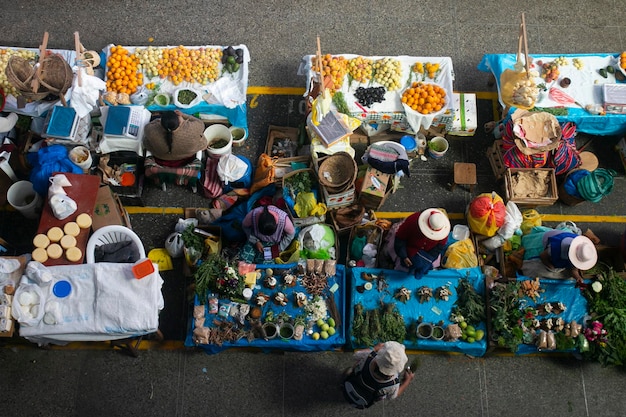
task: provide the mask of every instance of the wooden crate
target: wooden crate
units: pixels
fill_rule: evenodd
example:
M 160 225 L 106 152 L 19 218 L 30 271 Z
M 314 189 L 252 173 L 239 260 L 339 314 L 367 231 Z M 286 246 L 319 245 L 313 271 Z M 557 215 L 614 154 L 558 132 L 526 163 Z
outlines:
M 306 226 L 318 223 L 323 223 L 325 220 L 325 215 L 317 216 L 311 216 L 303 218 L 298 217 L 288 206 L 287 210 L 286 210 L 295 227 L 299 227 Z M 282 186 L 284 190 L 285 186 L 285 181 L 291 177 L 299 173 L 304 171 L 308 171 L 314 183 L 313 187 L 317 188 L 319 191 L 319 185 L 317 182 L 317 177 L 312 168 L 305 169 L 297 170 L 285 174 L 282 181 Z M 318 191 L 318 201 L 322 197 Z
M 358 237 L 367 236 L 367 243 L 371 243 L 375 245 L 377 249 L 376 263 L 374 267 L 379 267 L 380 251 L 382 251 L 384 230 L 374 222 L 370 222 L 360 225 L 358 225 L 352 228 L 348 241 L 348 246 L 346 252 L 346 265 L 350 265 L 350 261 L 357 261 L 360 259 L 353 259 L 351 252 L 351 246 L 354 239 Z
M 332 194 L 327 191 L 326 187 L 320 184 L 320 186 L 326 204 L 329 209 L 334 208 L 338 208 L 350 205 L 355 201 L 355 189 L 354 185 L 347 190 L 341 193 Z
M 554 168 L 507 168 L 505 172 L 505 189 L 507 200 L 515 203 L 520 207 L 527 208 L 531 208 L 539 206 L 552 206 L 558 199 L 558 190 Z M 549 192 L 547 196 L 543 197 L 532 198 L 514 195 L 512 184 L 513 176 L 518 173 L 529 172 L 534 172 L 536 171 L 544 171 L 548 172 L 549 186 Z
M 496 180 L 502 180 L 506 170 L 506 166 L 504 165 L 502 147 L 502 140 L 495 140 L 491 146 L 487 150 L 486 154 L 490 164 Z

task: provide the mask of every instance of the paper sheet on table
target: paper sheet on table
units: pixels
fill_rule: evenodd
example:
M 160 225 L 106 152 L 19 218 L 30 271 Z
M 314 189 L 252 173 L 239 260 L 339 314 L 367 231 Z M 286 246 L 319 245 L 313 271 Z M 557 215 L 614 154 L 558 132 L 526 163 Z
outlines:
M 50 285 L 41 285 L 45 302 L 58 302 L 62 319 L 60 323 L 51 325 L 45 324 L 42 319 L 36 326 L 20 326 L 20 336 L 37 343 L 62 343 L 72 341 L 88 341 L 111 340 L 151 333 L 158 330 L 160 310 L 164 308 L 164 300 L 161 291 L 163 281 L 158 271 L 141 279 L 134 278 L 132 271 L 132 264 L 106 263 L 70 265 L 48 267 L 54 278 Z M 67 280 L 72 286 L 70 294 L 62 299 L 53 295 L 53 284 L 61 280 Z M 22 280 L 29 280 L 24 276 Z

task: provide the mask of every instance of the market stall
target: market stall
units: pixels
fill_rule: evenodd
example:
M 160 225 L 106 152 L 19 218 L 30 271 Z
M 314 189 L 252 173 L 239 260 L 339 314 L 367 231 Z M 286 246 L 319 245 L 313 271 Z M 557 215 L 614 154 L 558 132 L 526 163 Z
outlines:
M 607 108 L 604 104 L 619 104 L 610 102 L 610 94 L 620 97 L 625 87 L 626 71 L 621 67 L 619 54 L 555 54 L 531 55 L 529 66 L 532 81 L 538 89 L 538 95 L 534 105 L 535 109 L 553 113 L 561 123 L 574 122 L 578 131 L 596 135 L 611 135 L 620 134 L 626 131 L 626 115 L 621 106 Z M 485 54 L 478 65 L 478 69 L 493 74 L 497 85 L 501 106 L 506 107 L 502 94 L 501 76 L 506 71 L 515 68 L 518 61 L 516 54 Z
M 185 346 L 196 346 L 209 353 L 217 353 L 227 348 L 240 347 L 255 347 L 263 350 L 310 351 L 336 350 L 344 345 L 347 326 L 345 319 L 345 266 L 323 267 L 324 261 L 318 260 L 316 272 L 299 268 L 296 264 L 270 265 L 257 265 L 257 269 L 246 275 L 247 288 L 243 290 L 243 298 L 209 293 L 206 299 L 195 297 L 193 313 L 185 342 Z
M 200 114 L 209 119 L 226 119 L 232 125 L 247 129 L 246 104 L 246 96 L 248 81 L 248 66 L 250 55 L 246 45 L 226 46 L 205 45 L 201 46 L 123 46 L 110 44 L 103 50 L 106 66 L 105 78 L 108 92 L 129 93 L 132 104 L 143 105 L 150 111 L 178 110 L 190 114 Z M 124 77 L 129 75 L 127 70 L 131 69 L 131 79 L 124 83 Z M 126 67 L 123 76 L 117 69 Z M 108 100 L 113 100 L 113 96 L 107 96 Z
M 324 77 L 329 76 L 331 80 L 329 87 L 333 94 L 333 101 L 342 111 L 377 129 L 379 124 L 389 124 L 392 130 L 412 132 L 417 131 L 422 127 L 427 128 L 431 126 L 444 125 L 451 127 L 454 116 L 454 110 L 452 104 L 454 74 L 451 57 L 372 56 L 362 56 L 353 54 L 323 55 Z M 429 111 L 418 112 L 412 109 L 402 98 L 403 94 L 412 87 L 414 82 L 439 86 L 445 91 L 445 103 L 439 108 L 432 107 Z M 314 84 L 319 83 L 319 69 L 314 55 L 307 55 L 302 59 L 298 73 L 307 77 L 307 96 L 314 88 Z M 425 102 L 428 97 L 424 95 Z
M 484 293 L 484 275 L 479 268 L 433 270 L 421 278 L 416 280 L 413 275 L 393 270 L 362 268 L 351 268 L 351 280 L 353 290 L 350 295 L 351 344 L 355 349 L 388 340 L 397 340 L 405 344 L 408 349 L 460 352 L 474 356 L 483 356 L 487 350 L 486 323 L 484 318 L 477 324 L 470 324 L 476 319 L 465 313 L 467 317 L 461 317 L 458 300 L 467 297 L 472 290 L 482 298 Z

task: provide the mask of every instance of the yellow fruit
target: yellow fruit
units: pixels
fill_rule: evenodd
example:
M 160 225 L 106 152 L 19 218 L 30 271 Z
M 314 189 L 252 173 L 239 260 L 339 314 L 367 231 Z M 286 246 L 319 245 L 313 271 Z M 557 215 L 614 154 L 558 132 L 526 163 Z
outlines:
M 330 336 L 329 335 L 327 331 L 322 331 L 320 334 L 320 335 L 322 339 L 326 339 Z
M 328 335 L 331 336 L 335 334 L 336 332 L 335 328 L 333 327 L 329 327 L 327 331 Z
M 312 338 L 315 340 L 319 340 L 320 336 L 320 333 L 316 332 L 315 331 L 312 335 Z
M 475 335 L 475 340 L 477 341 L 481 341 L 484 337 L 484 331 L 482 330 L 476 330 Z

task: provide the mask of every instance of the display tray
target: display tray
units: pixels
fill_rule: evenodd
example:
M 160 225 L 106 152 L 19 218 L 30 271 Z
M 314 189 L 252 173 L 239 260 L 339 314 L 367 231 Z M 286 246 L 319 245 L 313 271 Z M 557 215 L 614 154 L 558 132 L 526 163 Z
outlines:
M 314 321 L 307 317 L 303 336 L 301 340 L 285 339 L 278 335 L 274 338 L 267 340 L 258 337 L 249 341 L 247 337 L 243 337 L 235 342 L 225 342 L 220 345 L 216 344 L 195 344 L 193 334 L 195 323 L 192 315 L 189 321 L 188 331 L 185 342 L 185 346 L 192 347 L 198 347 L 209 353 L 217 353 L 229 348 L 248 347 L 259 348 L 264 350 L 301 351 L 322 351 L 338 349 L 346 344 L 347 323 L 345 317 L 345 296 L 346 292 L 345 279 L 345 266 L 336 264 L 336 275 L 328 277 L 327 287 L 322 296 L 327 297 L 330 289 L 336 284 L 336 291 L 332 294 L 340 317 L 340 322 L 336 323 L 336 333 L 325 339 L 314 340 L 311 335 L 307 334 L 306 328 L 310 328 L 316 332 L 320 331 Z M 248 304 L 252 307 L 256 306 L 255 299 L 259 292 L 271 297 L 262 308 L 261 321 L 265 317 L 268 311 L 273 311 L 275 317 L 284 312 L 293 318 L 300 315 L 306 314 L 303 307 L 298 307 L 294 301 L 294 293 L 306 291 L 299 277 L 294 287 L 285 286 L 280 278 L 281 273 L 295 271 L 297 264 L 276 265 L 270 264 L 268 265 L 257 265 L 262 274 L 253 288 L 253 295 Z M 208 303 L 205 307 L 205 326 L 212 328 L 220 321 L 236 322 L 236 319 L 230 316 L 226 318 L 221 317 L 217 314 L 209 314 Z M 266 268 L 272 268 L 279 284 L 273 289 L 268 289 L 263 285 Z M 283 292 L 287 298 L 287 303 L 284 307 L 276 305 L 273 301 L 273 296 L 278 292 Z M 245 319 L 244 330 L 249 331 L 251 327 L 249 318 Z M 227 299 L 219 299 L 220 306 L 233 302 Z M 197 296 L 194 302 L 194 306 L 200 305 Z M 307 293 L 308 303 L 312 301 L 312 296 Z
M 479 294 L 484 294 L 484 276 L 479 267 L 463 269 L 450 269 L 432 270 L 420 279 L 415 279 L 413 275 L 401 271 L 369 268 L 357 268 L 351 268 L 351 278 L 352 290 L 350 296 L 350 310 L 348 316 L 351 327 L 355 316 L 355 305 L 360 304 L 366 311 L 380 307 L 381 303 L 394 304 L 404 319 L 406 327 L 416 323 L 420 317 L 424 323 L 436 323 L 443 321 L 444 328 L 451 323 L 450 316 L 453 307 L 457 299 L 456 287 L 462 278 L 468 279 Z M 487 336 L 480 341 L 469 343 L 461 340 L 451 341 L 415 338 L 407 334 L 407 338 L 403 342 L 407 349 L 459 352 L 473 356 L 483 356 L 487 349 Z M 439 287 L 448 285 L 452 293 L 447 301 L 437 300 L 434 296 L 428 301 L 420 303 L 418 292 L 419 287 L 426 286 L 434 290 Z M 365 284 L 366 280 L 361 277 L 363 273 L 380 276 L 381 272 L 384 275 L 387 287 L 380 292 L 375 282 L 372 289 L 361 292 L 354 289 Z M 403 286 L 411 291 L 411 298 L 404 303 L 396 300 L 394 295 Z M 351 335 L 350 342 L 354 348 L 365 347 L 355 343 L 355 339 Z M 475 327 L 486 332 L 486 322 Z M 385 340 L 374 340 L 374 344 Z

